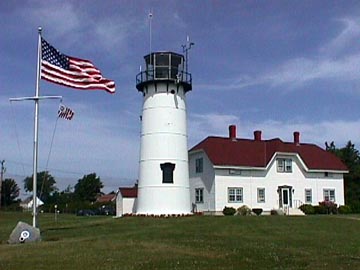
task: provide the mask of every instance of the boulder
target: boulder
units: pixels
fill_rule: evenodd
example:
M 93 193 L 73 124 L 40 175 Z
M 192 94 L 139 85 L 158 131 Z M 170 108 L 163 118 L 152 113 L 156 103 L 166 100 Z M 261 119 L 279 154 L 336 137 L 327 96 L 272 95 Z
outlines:
M 40 230 L 37 228 L 35 228 L 28 224 L 20 221 L 16 226 L 10 235 L 8 242 L 10 244 L 16 244 L 32 242 L 36 242 L 41 240 L 40 234 Z

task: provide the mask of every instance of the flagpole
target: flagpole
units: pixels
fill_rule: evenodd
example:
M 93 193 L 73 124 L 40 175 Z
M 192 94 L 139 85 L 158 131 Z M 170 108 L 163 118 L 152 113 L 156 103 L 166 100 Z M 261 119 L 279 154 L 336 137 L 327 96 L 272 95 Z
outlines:
M 10 102 L 13 101 L 17 101 L 34 100 L 35 104 L 34 113 L 34 130 L 33 153 L 33 207 L 32 211 L 33 219 L 33 227 L 37 227 L 37 181 L 38 159 L 38 140 L 39 118 L 39 101 L 46 99 L 58 99 L 62 100 L 62 96 L 40 96 L 40 87 L 41 73 L 42 61 L 41 63 L 42 55 L 42 38 L 41 34 L 43 29 L 40 26 L 38 29 L 38 43 L 37 66 L 36 79 L 35 96 L 33 97 L 9 98 Z
M 39 95 L 40 89 L 41 67 L 41 35 L 42 29 L 40 26 L 38 29 L 38 45 L 37 66 L 36 85 L 34 101 L 35 102 L 34 115 L 34 133 L 33 156 L 33 227 L 37 227 L 37 180 L 38 158 L 38 139 L 39 117 Z

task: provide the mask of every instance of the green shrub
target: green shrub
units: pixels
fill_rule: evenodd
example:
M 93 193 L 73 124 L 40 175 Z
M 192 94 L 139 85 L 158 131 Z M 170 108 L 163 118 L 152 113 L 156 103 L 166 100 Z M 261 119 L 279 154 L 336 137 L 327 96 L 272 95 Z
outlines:
M 246 216 L 251 215 L 251 210 L 248 206 L 244 205 L 240 207 L 237 210 L 237 214 L 242 216 Z
M 252 210 L 257 216 L 262 215 L 260 214 L 264 211 L 263 210 L 262 208 L 253 208 Z
M 225 206 L 223 210 L 223 214 L 227 216 L 228 215 L 234 215 L 236 212 L 235 208 L 231 207 L 227 207 Z
M 1 210 L 4 211 L 21 211 L 23 210 L 21 206 L 20 208 L 19 202 L 15 202 L 17 203 L 9 204 L 11 205 L 2 206 Z
M 315 214 L 315 211 L 314 206 L 313 206 L 310 204 L 304 204 L 299 207 L 299 208 L 304 214 L 309 215 Z
M 360 213 L 360 201 L 355 202 L 357 201 L 353 202 L 352 201 L 349 205 L 351 208 L 352 213 Z
M 315 215 L 316 214 L 327 214 L 327 210 L 324 206 L 318 205 L 314 206 Z
M 341 205 L 343 206 L 339 206 L 338 211 L 339 214 L 348 214 L 352 213 L 351 207 L 347 205 Z

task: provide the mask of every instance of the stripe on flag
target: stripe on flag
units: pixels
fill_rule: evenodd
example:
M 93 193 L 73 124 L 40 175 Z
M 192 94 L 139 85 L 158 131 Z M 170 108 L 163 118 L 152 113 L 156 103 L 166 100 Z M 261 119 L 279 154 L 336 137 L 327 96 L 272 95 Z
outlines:
M 115 93 L 115 85 L 114 81 L 103 77 L 99 69 L 95 67 L 91 61 L 68 56 L 63 54 L 51 45 L 43 38 L 41 40 L 42 49 L 41 72 L 41 78 L 51 82 L 65 86 L 83 90 L 104 90 L 110 93 Z
M 73 118 L 74 114 L 75 114 L 73 110 L 68 107 L 64 106 L 66 105 L 60 104 L 58 112 L 58 117 L 61 118 L 68 120 L 71 120 Z

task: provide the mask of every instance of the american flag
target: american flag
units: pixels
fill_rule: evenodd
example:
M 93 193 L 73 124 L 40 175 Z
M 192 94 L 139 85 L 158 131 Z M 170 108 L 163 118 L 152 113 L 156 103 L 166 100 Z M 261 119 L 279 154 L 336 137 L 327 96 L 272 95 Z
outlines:
M 64 105 L 60 104 L 58 112 L 58 117 L 61 118 L 68 120 L 71 120 L 73 118 L 74 114 L 75 114 L 73 110 L 68 107 L 67 107 Z
M 96 89 L 108 91 L 110 93 L 115 93 L 115 84 L 113 80 L 110 80 L 103 77 L 99 69 L 96 68 L 91 61 L 77 58 L 65 55 L 60 52 L 51 45 L 43 38 L 41 40 L 42 50 L 41 73 L 41 78 L 54 83 L 82 90 L 96 90 Z

